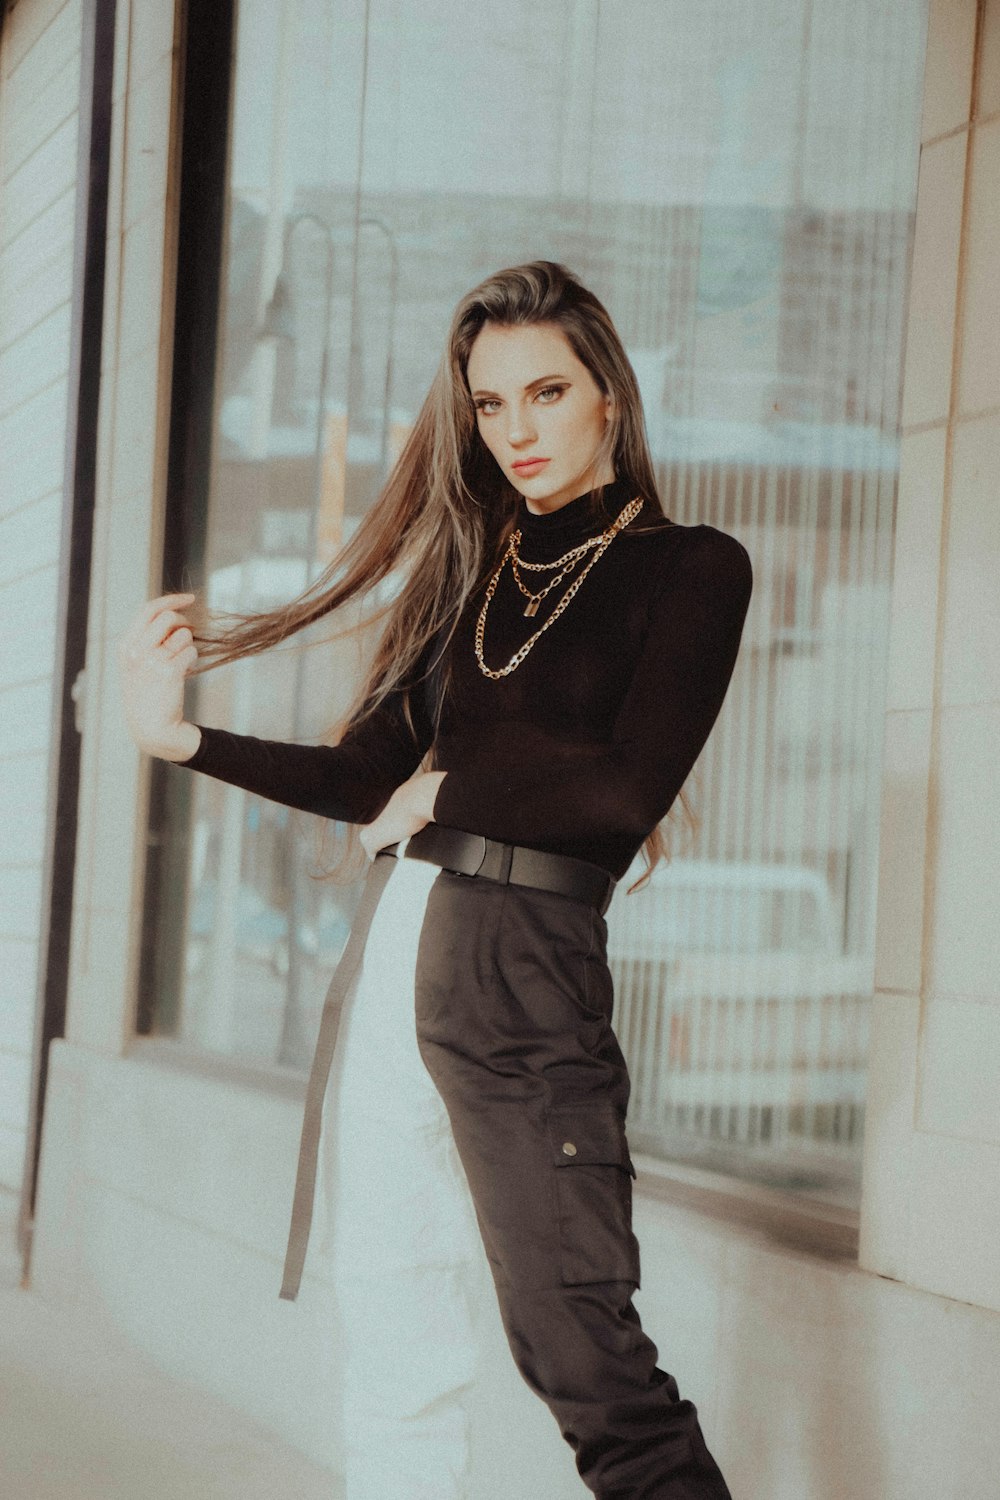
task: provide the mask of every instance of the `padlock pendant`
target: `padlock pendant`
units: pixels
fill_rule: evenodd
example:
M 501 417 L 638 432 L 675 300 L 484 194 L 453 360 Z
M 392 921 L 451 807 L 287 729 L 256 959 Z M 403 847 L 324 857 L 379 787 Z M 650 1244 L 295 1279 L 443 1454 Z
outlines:
M 537 614 L 538 606 L 538 600 L 535 598 L 530 598 L 523 611 L 524 617 L 532 618 Z

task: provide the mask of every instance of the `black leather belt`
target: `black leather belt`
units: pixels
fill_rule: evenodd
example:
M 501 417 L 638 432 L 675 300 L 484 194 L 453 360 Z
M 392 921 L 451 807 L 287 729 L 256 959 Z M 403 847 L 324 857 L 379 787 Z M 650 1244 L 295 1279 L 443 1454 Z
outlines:
M 491 840 L 481 836 L 429 823 L 406 842 L 403 856 L 433 863 L 450 872 L 533 888 L 570 897 L 593 905 L 603 916 L 610 904 L 616 882 L 609 872 L 587 861 Z M 381 853 L 393 854 L 399 846 L 394 844 Z

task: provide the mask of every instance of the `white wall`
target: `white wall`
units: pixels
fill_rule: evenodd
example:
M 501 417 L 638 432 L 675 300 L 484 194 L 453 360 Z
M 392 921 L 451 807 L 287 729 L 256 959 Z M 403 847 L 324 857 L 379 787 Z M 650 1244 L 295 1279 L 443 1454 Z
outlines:
M 29 1101 L 50 737 L 50 715 L 67 397 L 79 86 L 81 13 L 79 0 L 21 0 L 8 8 L 0 43 L 0 620 L 0 959 L 0 1186 L 20 1189 Z
M 902 452 L 895 551 L 878 904 L 876 986 L 866 1142 L 861 1264 L 950 1297 L 1000 1310 L 1000 879 L 1000 814 L 996 794 L 997 747 L 1000 742 L 1000 550 L 1000 345 L 997 340 L 1000 275 L 1000 0 L 932 0 L 904 389 Z

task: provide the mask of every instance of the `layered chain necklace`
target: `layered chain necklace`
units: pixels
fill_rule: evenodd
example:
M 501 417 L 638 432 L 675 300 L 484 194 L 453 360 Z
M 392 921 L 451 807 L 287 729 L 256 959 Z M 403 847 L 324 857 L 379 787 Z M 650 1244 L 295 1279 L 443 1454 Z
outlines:
M 509 675 L 524 661 L 538 639 L 562 614 L 582 585 L 589 573 L 617 535 L 641 510 L 644 500 L 637 496 L 627 504 L 613 523 L 605 531 L 572 548 L 557 559 L 548 563 L 530 563 L 520 558 L 519 549 L 522 538 L 520 528 L 513 532 L 497 569 L 489 582 L 477 622 L 475 636 L 475 654 L 481 673 L 493 680 L 499 680 Z M 574 570 L 589 551 L 592 555 L 584 568 L 570 584 L 547 619 L 512 656 L 506 666 L 493 670 L 484 661 L 484 634 L 489 607 L 508 559 L 516 585 L 527 601 L 523 612 L 525 617 L 534 617 L 542 600 Z M 540 573 L 555 570 L 555 575 L 547 585 L 535 592 L 525 586 L 520 570 Z

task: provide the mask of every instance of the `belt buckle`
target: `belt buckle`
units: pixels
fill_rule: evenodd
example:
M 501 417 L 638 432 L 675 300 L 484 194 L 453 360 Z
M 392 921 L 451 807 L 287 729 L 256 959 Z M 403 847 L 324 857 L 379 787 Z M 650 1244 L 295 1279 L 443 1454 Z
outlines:
M 488 841 L 483 835 L 461 834 L 462 839 L 471 841 L 478 840 L 482 847 L 481 853 L 473 868 L 460 868 L 443 863 L 442 867 L 450 873 L 468 878 L 473 878 L 480 874 L 488 852 Z
M 484 853 L 475 873 L 485 878 L 503 884 L 509 883 L 514 846 L 483 838 Z
M 485 836 L 479 835 L 473 835 L 482 843 L 482 852 L 474 870 L 468 873 L 474 876 L 478 876 L 486 859 L 489 845 Z

